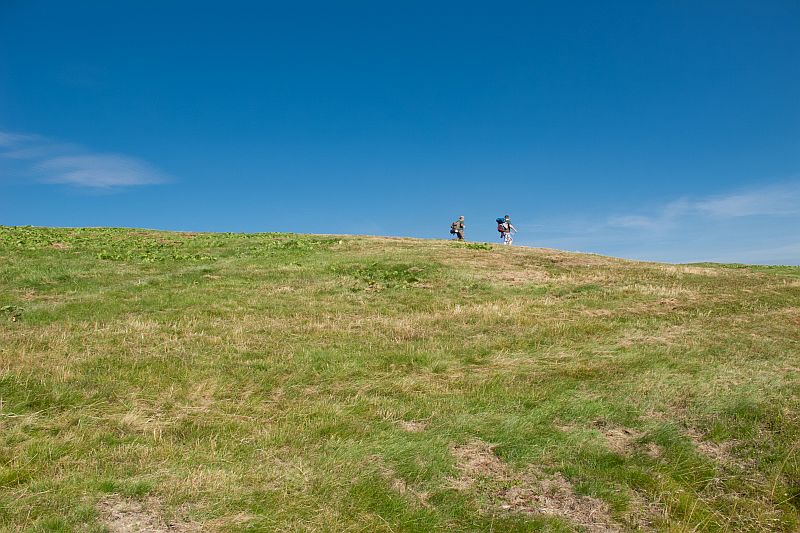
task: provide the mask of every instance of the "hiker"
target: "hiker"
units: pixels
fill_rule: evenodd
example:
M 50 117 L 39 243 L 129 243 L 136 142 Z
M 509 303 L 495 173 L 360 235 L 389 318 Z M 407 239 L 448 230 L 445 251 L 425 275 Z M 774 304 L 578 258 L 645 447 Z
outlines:
M 451 225 L 450 234 L 456 235 L 456 239 L 460 241 L 464 241 L 464 230 L 465 226 L 464 221 L 464 216 L 462 215 L 455 221 Z
M 516 228 L 511 224 L 509 215 L 505 215 L 502 225 L 504 230 L 501 234 L 504 242 L 502 243 L 505 245 L 513 245 L 513 233 L 517 232 Z

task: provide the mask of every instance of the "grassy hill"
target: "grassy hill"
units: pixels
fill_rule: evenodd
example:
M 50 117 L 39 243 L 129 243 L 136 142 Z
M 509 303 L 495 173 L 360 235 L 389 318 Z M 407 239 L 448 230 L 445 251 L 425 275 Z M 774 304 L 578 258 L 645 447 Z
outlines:
M 109 229 L 0 228 L 0 531 L 568 531 L 573 530 L 798 531 L 800 516 L 800 268 L 641 263 L 559 251 L 420 240 L 276 234 L 201 234 Z

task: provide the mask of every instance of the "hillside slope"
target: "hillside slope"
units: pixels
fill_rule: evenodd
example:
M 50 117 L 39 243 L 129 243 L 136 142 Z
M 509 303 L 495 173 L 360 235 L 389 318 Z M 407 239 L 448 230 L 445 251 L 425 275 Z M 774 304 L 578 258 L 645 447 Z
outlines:
M 685 266 L 634 262 L 558 251 L 419 240 L 273 234 L 199 234 L 107 229 L 0 228 L 0 529 L 14 531 L 414 531 L 727 530 L 798 531 L 800 516 L 800 268 Z

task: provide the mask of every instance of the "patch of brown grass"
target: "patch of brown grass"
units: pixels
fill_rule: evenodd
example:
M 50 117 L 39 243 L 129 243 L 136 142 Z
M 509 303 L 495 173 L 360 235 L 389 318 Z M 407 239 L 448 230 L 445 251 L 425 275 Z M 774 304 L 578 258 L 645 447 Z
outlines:
M 567 252 L 559 250 L 546 248 L 534 249 L 541 257 L 548 260 L 552 263 L 560 266 L 569 267 L 588 267 L 607 266 L 623 264 L 628 262 L 626 260 L 591 254 L 572 252 Z M 527 247 L 527 254 L 530 254 L 531 249 Z M 526 250 L 524 247 L 519 249 Z
M 658 296 L 664 298 L 679 298 L 683 299 L 696 296 L 697 292 L 680 285 L 661 285 L 641 283 L 634 283 L 620 286 L 619 289 L 623 292 L 631 292 L 637 294 L 652 296 Z
M 158 499 L 150 498 L 145 501 L 129 500 L 114 496 L 110 496 L 98 503 L 97 507 L 103 523 L 110 533 L 168 533 L 199 532 L 203 530 L 198 523 L 187 521 L 165 521 L 161 515 L 161 507 Z
M 454 487 L 463 491 L 476 490 L 488 498 L 497 510 L 535 515 L 549 515 L 565 518 L 591 532 L 616 531 L 621 530 L 613 521 L 607 504 L 599 499 L 575 494 L 571 483 L 559 473 L 549 475 L 537 468 L 531 467 L 522 472 L 515 472 L 499 459 L 494 452 L 494 446 L 480 440 L 476 440 L 469 443 L 452 447 L 451 451 L 455 458 L 460 475 L 457 479 L 451 480 Z
M 636 441 L 642 437 L 642 433 L 633 429 L 622 427 L 606 427 L 601 429 L 604 439 L 608 446 L 612 451 L 621 455 L 629 455 Z
M 461 475 L 458 479 L 453 480 L 453 485 L 460 490 L 471 488 L 479 478 L 505 478 L 508 472 L 506 466 L 494 453 L 494 446 L 480 440 L 477 440 L 466 444 L 453 446 L 450 451 L 456 459 L 457 465 Z
M 656 330 L 647 331 L 639 330 L 630 332 L 624 335 L 618 343 L 621 346 L 626 348 L 641 345 L 652 345 L 669 346 L 682 344 L 693 339 L 693 332 L 686 325 L 670 325 Z
M 752 460 L 745 460 L 736 456 L 733 451 L 738 443 L 736 440 L 729 440 L 719 443 L 708 440 L 707 436 L 693 427 L 680 421 L 686 417 L 686 413 L 676 413 L 676 418 L 680 427 L 680 432 L 692 442 L 699 453 L 721 465 L 751 472 L 756 472 L 754 465 Z M 653 420 L 662 421 L 675 421 L 668 418 L 664 413 L 656 412 L 650 412 L 648 416 Z
M 400 428 L 404 430 L 409 432 L 416 433 L 421 432 L 427 429 L 428 424 L 426 421 L 406 420 L 401 420 L 397 422 L 397 423 Z
M 659 264 L 653 266 L 654 268 L 680 277 L 686 274 L 709 276 L 718 276 L 726 274 L 725 269 L 718 267 L 705 267 L 681 265 Z
M 662 454 L 662 450 L 660 446 L 654 442 L 646 443 L 645 450 L 647 455 L 654 459 L 660 458 Z
M 635 449 L 639 447 L 637 443 L 644 435 L 644 433 L 636 429 L 609 424 L 605 419 L 599 419 L 592 422 L 591 427 L 600 432 L 608 448 L 615 453 L 626 456 L 631 455 Z M 656 456 L 660 455 L 660 448 L 656 445 L 651 446 L 647 444 L 644 448 L 645 453 L 652 456 Z M 577 426 L 565 424 L 555 426 L 561 431 L 566 432 L 570 432 L 574 430 L 583 429 Z
M 724 466 L 755 472 L 753 461 L 749 460 L 744 460 L 736 456 L 733 451 L 738 443 L 734 440 L 730 440 L 718 443 L 706 439 L 705 435 L 692 428 L 684 428 L 682 433 L 691 440 L 701 454 Z
M 542 514 L 563 517 L 590 532 L 622 531 L 620 527 L 614 523 L 610 515 L 608 505 L 600 499 L 575 494 L 571 483 L 559 473 L 551 476 L 542 478 L 540 474 L 529 473 L 520 480 L 520 485 L 506 489 L 500 494 L 500 498 L 504 503 L 500 506 L 502 510 L 532 514 Z

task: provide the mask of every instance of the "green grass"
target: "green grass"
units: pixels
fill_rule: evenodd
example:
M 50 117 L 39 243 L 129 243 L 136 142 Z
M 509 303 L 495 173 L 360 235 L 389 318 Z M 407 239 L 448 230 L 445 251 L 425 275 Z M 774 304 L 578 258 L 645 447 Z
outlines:
M 575 530 L 798 531 L 800 522 L 800 268 L 710 264 L 664 265 L 545 250 L 434 241 L 279 234 L 204 234 L 112 229 L 0 228 L 0 531 L 104 531 L 122 527 L 116 521 L 136 518 L 164 531 L 570 531 Z

